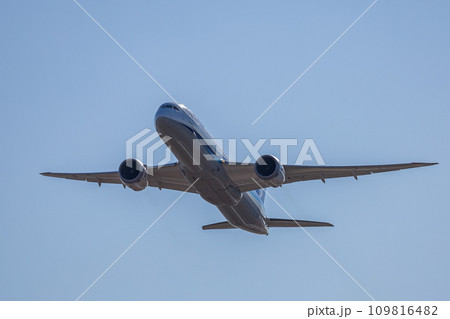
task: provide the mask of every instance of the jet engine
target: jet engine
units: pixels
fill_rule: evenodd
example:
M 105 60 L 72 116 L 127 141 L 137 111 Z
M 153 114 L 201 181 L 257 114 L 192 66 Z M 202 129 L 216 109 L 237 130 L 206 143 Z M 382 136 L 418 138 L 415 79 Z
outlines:
M 144 189 L 148 186 L 148 181 L 147 177 L 148 177 L 147 171 L 145 167 L 139 160 L 135 159 L 126 159 L 120 164 L 119 169 L 119 174 L 120 178 L 124 185 L 128 186 L 130 188 L 135 191 L 140 191 Z
M 280 162 L 275 156 L 269 155 L 263 155 L 257 160 L 254 166 L 255 172 L 260 179 L 264 180 L 267 185 L 274 187 L 279 187 L 284 183 L 285 179 L 285 173 L 283 165 L 282 166 Z

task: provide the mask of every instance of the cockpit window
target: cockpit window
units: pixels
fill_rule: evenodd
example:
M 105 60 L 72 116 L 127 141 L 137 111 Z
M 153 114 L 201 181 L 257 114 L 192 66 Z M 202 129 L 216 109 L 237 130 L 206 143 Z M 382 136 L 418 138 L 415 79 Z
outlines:
M 179 108 L 178 107 L 171 104 L 165 104 L 160 107 L 165 108 L 171 108 L 177 110 L 175 111 L 179 111 Z

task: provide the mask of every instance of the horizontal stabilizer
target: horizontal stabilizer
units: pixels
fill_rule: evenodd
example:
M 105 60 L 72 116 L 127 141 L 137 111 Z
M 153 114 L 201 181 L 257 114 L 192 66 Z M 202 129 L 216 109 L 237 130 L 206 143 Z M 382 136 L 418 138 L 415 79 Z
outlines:
M 227 222 L 218 222 L 220 223 L 216 223 L 202 226 L 203 231 L 204 230 L 213 229 L 232 229 L 236 228 L 229 223 Z
M 334 227 L 334 225 L 325 222 L 321 222 L 301 220 L 286 219 L 272 218 L 266 218 L 266 223 L 268 227 Z M 236 228 L 229 223 L 230 222 L 224 221 L 226 222 L 221 222 L 202 226 L 202 230 L 217 229 L 232 229 Z
M 268 227 L 335 227 L 332 224 L 324 222 L 309 221 L 303 220 L 284 219 L 274 218 L 266 218 L 266 223 Z

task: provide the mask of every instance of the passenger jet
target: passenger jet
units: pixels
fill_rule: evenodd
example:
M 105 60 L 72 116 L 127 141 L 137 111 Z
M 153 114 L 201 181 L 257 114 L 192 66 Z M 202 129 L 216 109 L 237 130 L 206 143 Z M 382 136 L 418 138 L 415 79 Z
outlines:
M 193 113 L 184 105 L 176 103 L 164 103 L 159 108 L 155 116 L 155 126 L 159 135 L 177 158 L 178 162 L 161 166 L 148 167 L 136 158 L 125 159 L 120 165 L 118 171 L 94 173 L 40 173 L 45 176 L 87 181 L 90 182 L 120 184 L 135 191 L 141 191 L 147 187 L 155 187 L 199 194 L 203 199 L 217 207 L 227 221 L 203 226 L 202 229 L 230 229 L 237 228 L 254 233 L 268 235 L 268 229 L 272 227 L 311 227 L 334 226 L 330 223 L 302 220 L 271 218 L 266 217 L 264 207 L 265 189 L 269 187 L 280 187 L 285 184 L 311 180 L 320 180 L 324 183 L 326 179 L 341 177 L 355 177 L 371 174 L 432 165 L 438 163 L 415 163 L 380 165 L 346 166 L 316 166 L 282 165 L 274 155 L 264 155 L 251 164 L 231 163 L 219 148 L 211 144 L 211 136 Z M 198 159 L 194 158 L 195 142 L 209 140 L 200 147 Z

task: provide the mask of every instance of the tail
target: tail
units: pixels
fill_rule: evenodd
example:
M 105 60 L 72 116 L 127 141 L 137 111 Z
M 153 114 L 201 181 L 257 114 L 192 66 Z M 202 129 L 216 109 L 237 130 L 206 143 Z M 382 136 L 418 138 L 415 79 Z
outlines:
M 330 227 L 334 227 L 334 225 L 325 222 L 321 222 L 302 220 L 287 219 L 271 218 L 266 218 L 266 223 L 269 228 L 274 227 Z M 203 230 L 214 229 L 231 229 L 236 228 L 227 221 L 224 222 L 221 222 L 213 224 L 206 225 L 202 227 Z

